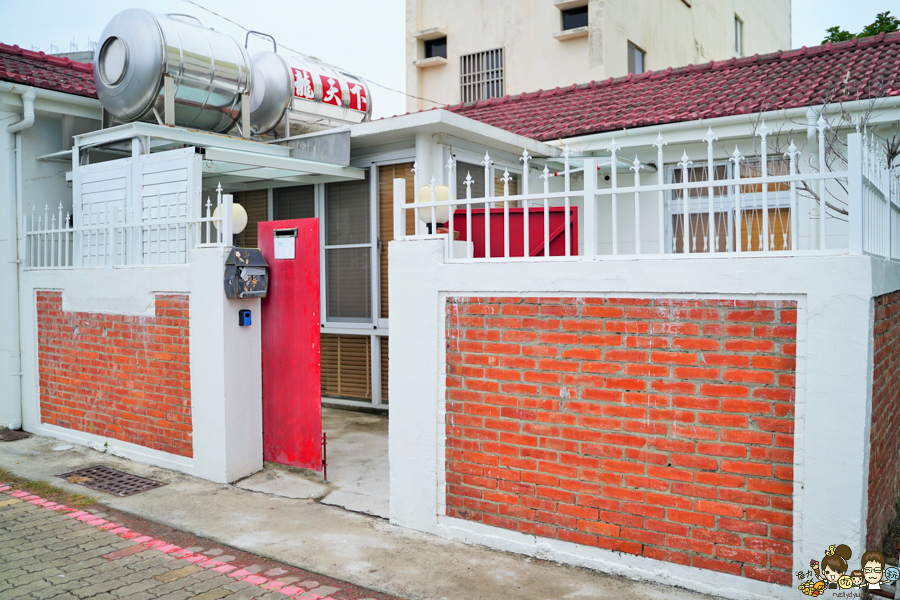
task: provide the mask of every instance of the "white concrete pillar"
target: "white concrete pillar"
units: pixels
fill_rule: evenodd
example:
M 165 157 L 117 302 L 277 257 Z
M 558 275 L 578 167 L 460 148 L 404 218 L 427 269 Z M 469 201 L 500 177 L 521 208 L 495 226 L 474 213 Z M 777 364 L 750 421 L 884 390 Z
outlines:
M 261 321 L 260 299 L 233 300 L 225 298 L 223 282 L 225 260 L 230 248 L 205 248 L 192 251 L 190 294 L 190 338 L 194 474 L 218 482 L 231 482 L 262 469 Z M 251 326 L 238 326 L 238 311 L 242 309 L 251 309 Z

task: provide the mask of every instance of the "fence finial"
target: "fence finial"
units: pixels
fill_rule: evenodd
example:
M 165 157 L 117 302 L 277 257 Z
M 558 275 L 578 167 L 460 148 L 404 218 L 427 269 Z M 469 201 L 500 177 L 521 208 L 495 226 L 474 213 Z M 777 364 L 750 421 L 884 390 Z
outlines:
M 742 154 L 737 146 L 735 146 L 735 149 L 731 156 L 729 160 L 733 162 L 736 169 L 739 164 L 744 158 Z
M 788 150 L 784 154 L 785 157 L 789 159 L 793 159 L 800 154 L 800 152 L 795 145 L 794 141 L 792 138 Z
M 825 129 L 830 129 L 830 126 L 824 116 L 824 110 L 819 113 L 819 117 L 816 123 L 816 125 L 820 133 L 824 132 Z
M 771 131 L 767 126 L 764 119 L 759 126 L 756 131 L 756 135 L 760 136 L 764 142 L 766 138 L 771 132 Z
M 687 169 L 691 165 L 693 164 L 684 150 L 681 161 L 676 164 L 683 169 Z
M 658 132 L 658 135 L 653 145 L 654 146 L 661 150 L 664 145 L 667 145 L 667 143 L 664 139 L 661 134 L 661 132 Z
M 706 134 L 706 136 L 701 140 L 707 142 L 711 146 L 715 140 L 719 139 L 715 135 L 710 125 Z
M 527 149 L 528 148 L 524 149 L 522 155 L 518 160 L 522 161 L 526 169 L 530 160 L 532 159 L 531 155 L 528 153 Z
M 484 157 L 484 159 L 480 163 L 486 167 L 489 167 L 492 163 L 492 161 L 487 151 Z
M 636 173 L 638 173 L 643 166 L 636 154 L 632 166 L 628 168 Z
M 456 163 L 452 154 L 451 154 L 449 158 L 445 167 L 448 171 L 448 183 L 452 179 L 454 174 L 454 170 Z
M 539 177 L 543 178 L 547 183 L 549 176 L 550 178 L 550 172 L 546 164 L 545 164 L 544 168 L 540 176 Z
M 613 157 L 614 156 L 615 156 L 618 149 L 622 148 L 621 147 L 617 145 L 614 138 L 612 138 L 611 143 L 608 147 L 607 149 Z

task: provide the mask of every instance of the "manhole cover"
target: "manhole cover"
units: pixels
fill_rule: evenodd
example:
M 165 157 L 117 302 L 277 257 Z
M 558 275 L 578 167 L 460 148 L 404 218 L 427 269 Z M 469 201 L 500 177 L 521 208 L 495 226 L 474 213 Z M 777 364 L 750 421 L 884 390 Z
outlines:
M 128 496 L 166 485 L 164 483 L 144 478 L 104 466 L 94 466 L 60 475 L 58 476 L 72 483 L 76 483 L 95 490 L 121 497 Z
M 0 441 L 15 441 L 32 437 L 32 434 L 20 430 L 16 430 L 2 429 L 0 432 Z

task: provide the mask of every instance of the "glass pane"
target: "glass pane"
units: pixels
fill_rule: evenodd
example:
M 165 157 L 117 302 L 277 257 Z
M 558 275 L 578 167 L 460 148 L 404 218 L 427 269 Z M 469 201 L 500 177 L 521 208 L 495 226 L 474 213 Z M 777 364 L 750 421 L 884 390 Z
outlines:
M 438 39 L 425 41 L 425 58 L 440 57 L 447 58 L 447 37 L 443 37 Z
M 697 182 L 708 181 L 708 166 L 696 166 L 687 168 L 688 178 L 688 182 Z M 727 165 L 719 165 L 713 164 L 715 180 L 723 180 L 728 178 L 728 170 Z M 689 190 L 689 197 L 693 199 L 696 198 L 708 198 L 708 187 L 701 188 L 693 188 Z M 683 172 L 681 168 L 677 167 L 673 171 L 673 183 L 681 183 Z M 723 186 L 714 186 L 713 191 L 715 196 L 725 196 L 728 192 L 727 187 Z M 673 192 L 673 197 L 679 200 L 682 196 L 684 190 L 675 189 Z
M 563 25 L 563 30 L 575 29 L 576 28 L 588 26 L 588 7 L 586 6 L 579 7 L 562 11 Z
M 466 199 L 466 189 L 465 182 L 467 174 L 471 175 L 473 182 L 471 186 L 471 198 L 482 198 L 485 196 L 484 177 L 484 166 L 459 161 L 456 167 L 456 193 L 458 198 Z
M 273 204 L 274 220 L 298 219 L 315 217 L 314 185 L 300 186 L 274 189 L 273 196 Z
M 370 237 L 369 194 L 368 173 L 365 180 L 325 184 L 325 245 L 334 245 L 371 243 Z
M 331 321 L 371 322 L 371 273 L 370 248 L 342 248 L 340 249 L 326 249 L 326 283 L 327 287 L 326 318 Z

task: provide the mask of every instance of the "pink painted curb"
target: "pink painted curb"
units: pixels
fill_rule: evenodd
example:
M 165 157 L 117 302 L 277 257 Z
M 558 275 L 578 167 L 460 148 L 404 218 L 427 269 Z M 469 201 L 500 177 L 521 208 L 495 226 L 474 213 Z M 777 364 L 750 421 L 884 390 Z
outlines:
M 295 586 L 289 586 L 276 590 L 279 592 L 288 595 L 292 595 L 304 591 L 303 589 Z
M 221 573 L 226 574 L 236 569 L 233 565 L 224 564 L 220 566 L 214 568 L 211 570 Z
M 286 586 L 284 582 L 274 581 L 250 572 L 199 554 L 194 554 L 177 546 L 130 530 L 117 524 L 95 516 L 91 513 L 52 502 L 22 490 L 11 490 L 10 486 L 0 486 L 0 492 L 50 510 L 65 512 L 64 516 L 74 518 L 89 525 L 108 531 L 122 538 L 145 546 L 199 565 L 271 591 L 276 591 L 289 596 L 304 593 L 304 589 L 296 586 Z M 309 600 L 334 600 L 306 592 L 304 596 Z
M 242 578 L 246 576 L 248 576 L 254 574 L 250 572 L 243 569 L 240 569 L 229 574 L 229 576 L 236 578 Z

